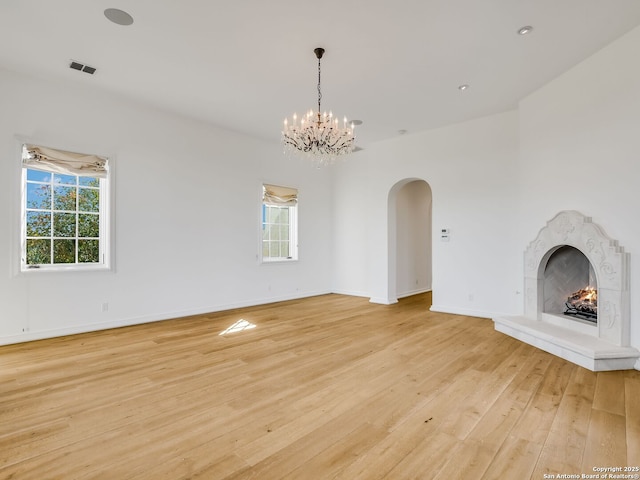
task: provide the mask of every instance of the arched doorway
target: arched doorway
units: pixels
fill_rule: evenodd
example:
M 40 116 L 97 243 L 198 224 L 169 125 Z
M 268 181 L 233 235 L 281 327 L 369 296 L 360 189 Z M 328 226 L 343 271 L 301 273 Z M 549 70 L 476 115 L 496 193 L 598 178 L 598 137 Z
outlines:
M 431 291 L 432 281 L 432 192 L 428 183 L 422 179 L 410 178 L 396 183 L 390 190 L 388 204 L 389 255 L 388 288 L 390 299 L 396 299 L 425 292 Z

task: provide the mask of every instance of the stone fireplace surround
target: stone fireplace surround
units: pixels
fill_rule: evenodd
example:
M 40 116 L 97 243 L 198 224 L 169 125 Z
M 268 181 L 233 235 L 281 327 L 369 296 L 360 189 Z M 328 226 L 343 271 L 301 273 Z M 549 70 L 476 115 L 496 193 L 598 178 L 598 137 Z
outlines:
M 495 329 L 536 347 L 594 371 L 632 369 L 640 356 L 640 351 L 629 346 L 630 334 L 629 290 L 629 254 L 613 240 L 605 234 L 602 228 L 577 211 L 562 211 L 549 221 L 529 245 L 524 254 L 524 316 L 494 317 Z M 553 253 L 564 246 L 570 246 L 579 250 L 589 261 L 597 278 L 598 292 L 598 325 L 587 325 L 562 315 L 555 315 L 544 312 L 543 280 L 547 262 Z

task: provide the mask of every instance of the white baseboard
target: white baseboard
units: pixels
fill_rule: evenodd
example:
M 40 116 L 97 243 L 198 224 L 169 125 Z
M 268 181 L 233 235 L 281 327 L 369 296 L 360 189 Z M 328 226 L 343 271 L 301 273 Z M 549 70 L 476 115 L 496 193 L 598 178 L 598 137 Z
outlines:
M 332 293 L 349 296 L 364 297 L 369 297 L 369 293 L 356 291 L 337 289 L 332 289 Z
M 458 315 L 470 316 L 484 318 L 492 318 L 498 316 L 502 316 L 506 314 L 502 313 L 490 312 L 486 311 L 469 309 L 457 307 L 453 307 L 438 305 L 432 305 L 430 310 L 434 312 L 455 314 Z
M 402 293 L 398 293 L 397 296 L 398 299 L 404 298 L 415 295 L 431 292 L 432 290 L 431 288 L 428 288 L 424 289 L 419 289 L 407 292 Z
M 396 298 L 380 297 L 371 297 L 369 302 L 378 304 L 389 305 L 397 303 L 399 299 L 419 294 L 430 292 L 431 288 L 426 289 L 421 289 L 408 292 L 400 293 L 402 294 L 397 294 Z
M 6 345 L 58 337 L 137 325 L 203 314 L 221 312 L 238 308 L 244 308 L 321 295 L 333 293 L 329 291 L 309 292 L 302 294 L 296 294 L 265 298 L 257 300 L 233 303 L 165 313 L 158 313 L 129 318 L 106 321 L 45 330 L 23 332 L 19 334 L 0 337 L 0 345 Z
M 397 299 L 392 299 L 385 297 L 371 297 L 369 301 L 372 303 L 385 305 L 389 305 L 397 303 Z

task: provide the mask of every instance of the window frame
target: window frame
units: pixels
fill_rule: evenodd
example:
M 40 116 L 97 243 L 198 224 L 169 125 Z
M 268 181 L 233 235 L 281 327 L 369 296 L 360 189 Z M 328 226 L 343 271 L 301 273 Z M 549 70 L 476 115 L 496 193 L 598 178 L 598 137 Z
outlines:
M 37 142 L 29 142 L 19 139 L 18 173 L 15 177 L 18 183 L 19 191 L 16 199 L 19 203 L 14 210 L 17 214 L 17 236 L 13 255 L 15 270 L 18 274 L 31 274 L 35 272 L 68 272 L 113 271 L 113 230 L 114 226 L 113 217 L 113 156 L 104 156 L 107 160 L 108 169 L 106 178 L 99 178 L 99 235 L 99 262 L 83 262 L 31 265 L 27 264 L 26 250 L 27 238 L 27 170 L 36 170 L 46 172 L 53 176 L 56 172 L 43 168 L 37 168 L 23 164 L 22 157 L 23 145 Z M 72 238 L 76 240 L 75 246 L 76 260 L 78 248 L 78 231 Z M 75 188 L 79 188 L 81 180 L 77 179 Z M 73 175 L 77 177 L 91 177 L 91 175 Z M 54 205 L 51 205 L 51 212 L 55 212 Z M 79 213 L 77 202 L 75 212 Z M 53 177 L 50 185 L 54 186 Z M 55 239 L 53 235 L 47 238 Z M 74 151 L 76 150 L 63 149 L 67 151 Z M 37 143 L 39 145 L 47 145 L 42 143 Z
M 262 200 L 260 204 L 260 221 L 259 236 L 260 240 L 259 257 L 262 264 L 272 264 L 297 262 L 299 260 L 298 235 L 298 202 L 294 205 L 280 205 L 273 203 L 264 200 L 264 185 L 268 185 L 266 182 L 261 185 L 263 190 Z M 273 241 L 269 239 L 265 240 L 264 235 L 265 225 L 271 222 L 265 222 L 268 207 L 286 208 L 288 212 L 289 246 L 289 257 L 273 257 L 264 255 L 264 245 L 265 241 Z M 280 242 L 279 238 L 277 241 Z

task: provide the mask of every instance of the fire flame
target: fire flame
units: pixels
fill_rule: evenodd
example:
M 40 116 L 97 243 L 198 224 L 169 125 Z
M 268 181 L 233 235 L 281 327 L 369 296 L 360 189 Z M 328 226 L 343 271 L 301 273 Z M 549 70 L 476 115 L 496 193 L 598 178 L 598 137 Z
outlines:
M 574 293 L 569 296 L 565 304 L 567 308 L 564 314 L 579 316 L 586 316 L 587 319 L 597 318 L 597 290 L 594 288 L 589 286 Z
M 580 296 L 579 300 L 581 301 L 585 301 L 591 303 L 596 303 L 597 301 L 597 290 L 592 287 L 588 287 L 584 289 L 579 291 Z

